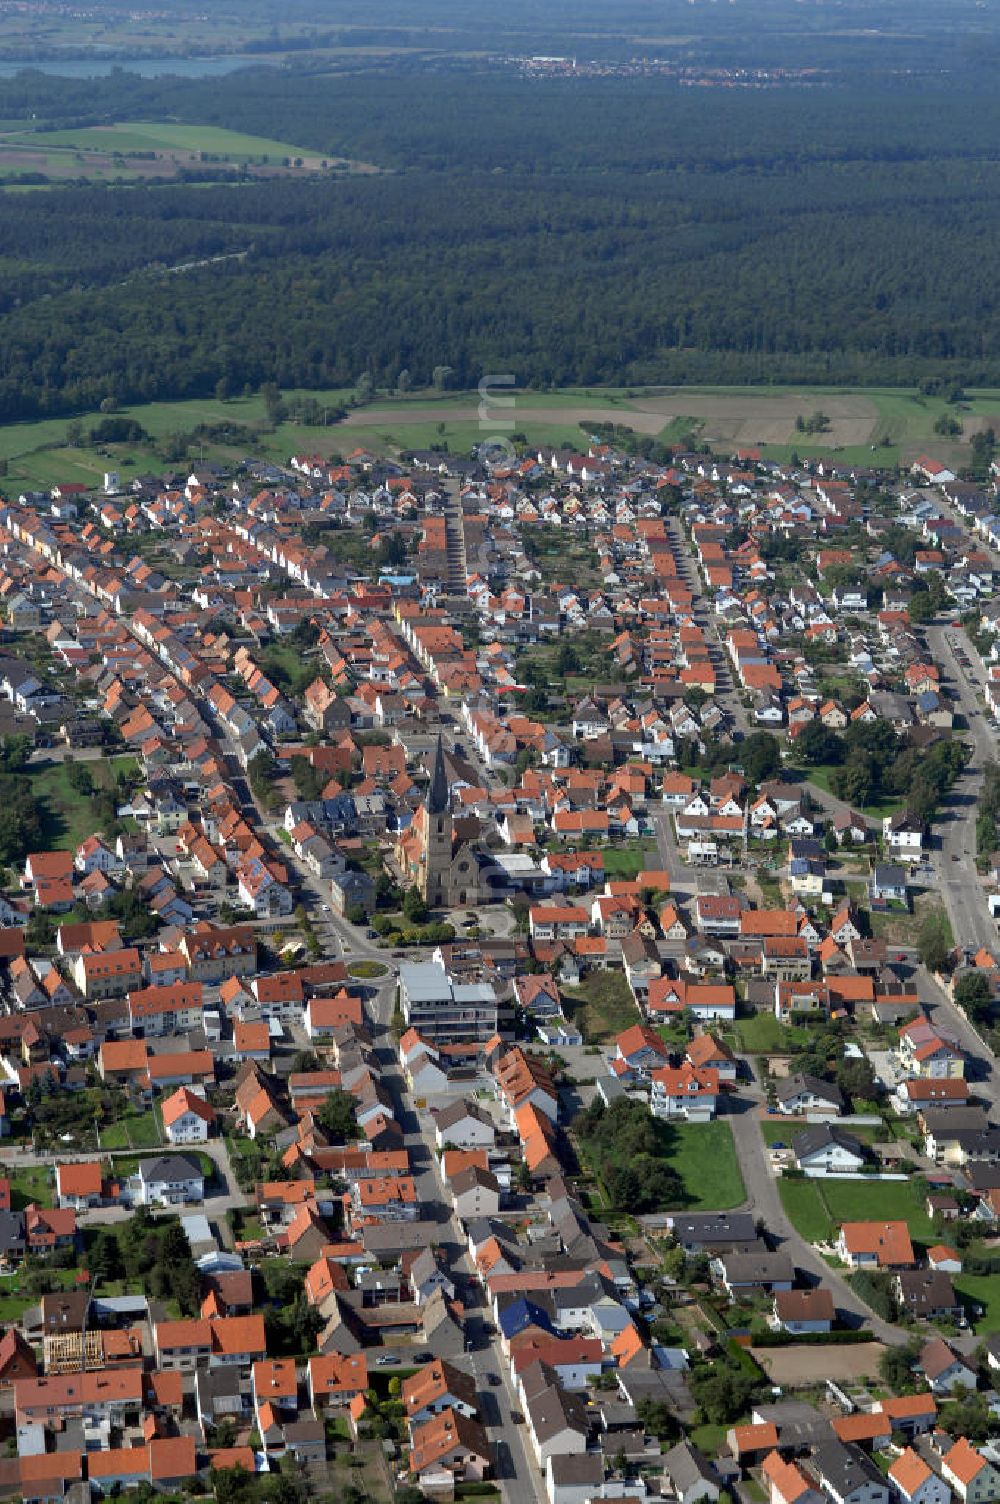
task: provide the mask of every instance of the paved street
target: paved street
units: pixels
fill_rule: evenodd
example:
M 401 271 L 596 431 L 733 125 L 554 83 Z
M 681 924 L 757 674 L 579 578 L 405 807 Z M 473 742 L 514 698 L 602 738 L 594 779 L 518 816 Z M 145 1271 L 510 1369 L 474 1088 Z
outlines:
M 935 627 L 927 629 L 928 643 L 942 672 L 944 684 L 955 694 L 967 723 L 974 754 L 953 788 L 935 828 L 935 854 L 941 894 L 956 941 L 975 950 L 982 946 L 994 948 L 998 941 L 997 925 L 989 915 L 983 886 L 975 867 L 977 806 L 984 762 L 996 756 L 997 738 L 991 730 L 978 697 L 977 657 L 974 652 L 967 654 L 972 670 L 968 673 L 959 662 L 954 651 L 959 635 L 953 628 Z
M 512 1413 L 519 1406 L 509 1382 L 509 1370 L 497 1336 L 490 1336 L 484 1328 L 490 1319 L 458 1219 L 452 1215 L 440 1173 L 430 1113 L 418 1114 L 409 1106 L 393 1040 L 389 1031 L 394 985 L 382 983 L 374 1007 L 377 1054 L 384 1084 L 391 1097 L 412 1164 L 422 1216 L 439 1222 L 437 1239 L 447 1255 L 449 1269 L 467 1309 L 467 1332 L 473 1347 L 461 1362 L 481 1381 L 483 1422 L 498 1453 L 497 1475 L 507 1504 L 524 1504 L 545 1498 L 541 1477 L 525 1449 L 522 1429 L 513 1421 Z M 488 1374 L 498 1374 L 502 1383 L 493 1387 L 484 1377 Z
M 843 1275 L 826 1263 L 813 1247 L 796 1232 L 782 1206 L 777 1180 L 768 1161 L 768 1151 L 758 1124 L 753 1118 L 765 1098 L 756 1082 L 738 1092 L 734 1104 L 736 1114 L 733 1120 L 734 1139 L 747 1193 L 745 1209 L 761 1222 L 776 1245 L 786 1252 L 812 1283 L 824 1282 L 831 1290 L 838 1309 L 852 1325 L 867 1324 L 877 1339 L 889 1344 L 901 1345 L 909 1336 L 902 1329 L 878 1319 L 855 1294 Z

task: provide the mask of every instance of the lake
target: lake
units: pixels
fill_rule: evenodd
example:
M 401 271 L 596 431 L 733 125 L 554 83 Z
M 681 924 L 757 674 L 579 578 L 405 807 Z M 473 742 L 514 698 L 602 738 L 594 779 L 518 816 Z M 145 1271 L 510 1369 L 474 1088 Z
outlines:
M 260 65 L 261 59 L 250 56 L 229 56 L 182 58 L 147 58 L 103 60 L 98 58 L 41 60 L 29 62 L 23 61 L 0 61 L 0 78 L 11 77 L 23 71 L 32 70 L 63 77 L 82 78 L 107 76 L 117 69 L 149 78 L 173 75 L 188 78 L 219 76 L 249 66 Z

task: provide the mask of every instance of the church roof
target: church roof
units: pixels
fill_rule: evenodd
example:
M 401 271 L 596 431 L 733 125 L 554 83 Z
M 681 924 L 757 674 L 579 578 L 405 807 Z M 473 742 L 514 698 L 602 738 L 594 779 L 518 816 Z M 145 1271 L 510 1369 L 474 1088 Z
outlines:
M 439 732 L 437 740 L 432 778 L 426 805 L 428 814 L 439 814 L 448 813 L 450 806 L 450 791 L 445 769 L 443 741 Z

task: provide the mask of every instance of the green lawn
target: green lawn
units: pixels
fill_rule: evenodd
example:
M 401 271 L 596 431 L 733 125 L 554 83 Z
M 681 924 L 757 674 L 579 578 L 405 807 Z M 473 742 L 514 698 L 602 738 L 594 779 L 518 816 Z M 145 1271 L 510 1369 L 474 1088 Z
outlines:
M 268 677 L 272 679 L 283 692 L 293 698 L 302 693 L 317 675 L 318 661 L 315 656 L 304 660 L 301 650 L 288 643 L 274 643 L 268 645 L 260 655 L 260 666 Z
M 708 1457 L 712 1457 L 718 1454 L 725 1444 L 728 1427 L 722 1424 L 707 1423 L 694 1427 L 689 1434 L 689 1439 L 696 1446 Z
M 832 778 L 835 770 L 833 766 L 823 765 L 819 766 L 800 764 L 800 770 L 805 777 L 819 788 L 829 794 L 836 796 L 832 787 Z M 872 819 L 879 819 L 883 816 L 894 813 L 900 808 L 903 802 L 901 798 L 882 798 L 870 804 L 860 806 L 860 812 Z
M 44 1166 L 20 1166 L 8 1168 L 6 1172 L 11 1183 L 11 1201 L 13 1210 L 21 1210 L 32 1202 L 44 1206 L 51 1206 L 53 1202 L 53 1174 Z
M 779 1179 L 779 1191 L 783 1207 L 793 1225 L 803 1238 L 810 1242 L 829 1242 L 835 1235 L 835 1227 L 814 1181 L 787 1178 Z
M 603 851 L 605 877 L 618 880 L 634 880 L 642 870 L 656 870 L 661 866 L 656 842 L 639 842 L 627 845 L 607 847 Z
M 225 402 L 213 397 L 123 406 L 120 413 L 138 421 L 154 443 L 106 444 L 105 455 L 89 444 L 71 447 L 66 444 L 68 419 L 48 419 L 0 426 L 0 458 L 9 461 L 5 489 L 11 493 L 15 486 L 46 489 L 60 482 L 75 482 L 98 488 L 107 470 L 118 471 L 124 483 L 139 473 L 164 470 L 164 461 L 152 444 L 178 432 L 189 432 L 200 424 L 248 427 L 266 420 L 265 401 L 258 395 L 236 397 Z M 330 454 L 364 444 L 364 435 L 353 437 L 331 424 L 308 425 L 290 419 L 253 439 L 253 453 L 282 464 L 298 449 Z M 236 436 L 230 445 L 220 441 L 204 444 L 204 461 L 223 464 L 240 460 L 248 449 Z M 308 393 L 291 388 L 282 395 L 289 407 L 305 395 L 331 410 L 344 403 L 349 394 L 342 389 L 329 389 Z M 78 415 L 85 435 L 105 416 L 95 410 Z
M 38 1304 L 37 1299 L 27 1295 L 0 1293 L 0 1321 L 4 1326 L 20 1322 L 24 1312 L 32 1306 Z M 0 1292 L 5 1288 L 0 1284 Z
M 144 1113 L 130 1112 L 118 1118 L 101 1131 L 101 1147 L 105 1150 L 160 1148 L 164 1142 L 158 1105 L 154 1105 L 153 1109 Z
M 97 822 L 91 798 L 78 792 L 69 781 L 67 766 L 63 761 L 44 764 L 30 764 L 27 770 L 34 795 L 45 803 L 44 822 L 47 840 L 54 849 L 72 850 L 96 830 Z M 112 790 L 117 795 L 117 776 L 120 770 L 130 773 L 138 772 L 138 763 L 130 754 L 111 759 L 91 760 L 79 763 L 90 773 L 96 790 Z
M 782 1178 L 779 1182 L 781 1198 L 787 1214 L 801 1235 L 811 1241 L 831 1241 L 836 1235 L 836 1229 L 845 1221 L 905 1220 L 914 1241 L 931 1242 L 935 1234 L 923 1204 L 925 1184 L 918 1180 L 892 1182 L 869 1180 L 806 1180 Z
M 802 1131 L 806 1124 L 800 1120 L 771 1116 L 760 1120 L 761 1129 L 765 1142 L 770 1145 L 780 1141 L 790 1146 L 795 1135 Z M 892 1136 L 890 1129 L 883 1124 L 879 1126 L 848 1126 L 843 1130 L 864 1143 L 871 1144 L 888 1141 Z
M 795 1133 L 800 1132 L 803 1124 L 795 1120 L 778 1117 L 768 1117 L 760 1120 L 760 1126 L 765 1143 L 770 1145 L 780 1141 L 789 1147 Z
M 694 1211 L 731 1209 L 744 1201 L 746 1192 L 737 1160 L 731 1125 L 723 1119 L 704 1124 L 681 1123 L 668 1125 L 671 1138 L 669 1162 L 681 1177 L 685 1188 L 685 1209 Z
M 985 1336 L 1000 1331 L 1000 1280 L 995 1276 L 976 1276 L 964 1273 L 953 1277 L 953 1283 L 957 1292 L 966 1301 L 984 1307 L 984 1316 L 973 1323 L 977 1336 Z
M 745 1018 L 738 1019 L 735 1026 L 740 1052 L 748 1054 L 764 1053 L 773 1054 L 789 1053 L 793 1048 L 807 1045 L 809 1041 L 809 1032 L 801 1027 L 783 1025 L 770 1012 L 761 1012 Z
M 566 989 L 564 996 L 572 1017 L 581 1030 L 586 1043 L 608 1042 L 625 1029 L 640 1021 L 639 1012 L 624 974 L 619 971 L 605 971 L 595 970 L 587 975 L 579 987 Z

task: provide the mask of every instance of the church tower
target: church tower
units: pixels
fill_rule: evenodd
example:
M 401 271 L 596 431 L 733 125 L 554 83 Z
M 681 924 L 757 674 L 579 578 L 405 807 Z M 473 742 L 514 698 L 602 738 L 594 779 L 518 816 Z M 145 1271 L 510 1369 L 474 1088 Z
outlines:
M 430 907 L 449 907 L 451 902 L 451 873 L 453 858 L 453 823 L 450 808 L 450 791 L 445 769 L 443 743 L 439 733 L 437 741 L 431 784 L 424 808 L 423 859 L 419 881 L 420 892 Z

